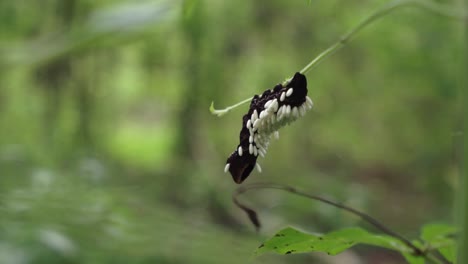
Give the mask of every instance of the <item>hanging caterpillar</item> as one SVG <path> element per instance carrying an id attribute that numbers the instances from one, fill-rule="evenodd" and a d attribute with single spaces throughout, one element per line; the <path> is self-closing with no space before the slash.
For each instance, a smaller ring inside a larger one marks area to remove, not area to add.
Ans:
<path id="1" fill-rule="evenodd" d="M 251 99 L 249 111 L 243 116 L 242 123 L 242 128 L 240 132 L 240 142 L 235 151 L 229 157 L 226 162 L 225 172 L 229 171 L 236 183 L 240 184 L 247 178 L 255 166 L 261 173 L 261 168 L 257 161 L 258 155 L 265 157 L 270 140 L 273 135 L 279 139 L 279 134 L 278 130 L 282 127 L 294 121 L 298 118 L 305 115 L 306 112 L 312 108 L 313 104 L 312 100 L 307 95 L 308 91 L 306 77 L 300 73 L 296 73 L 292 79 L 284 85 L 279 83 L 272 89 L 268 89 L 260 95 L 256 95 Z"/>

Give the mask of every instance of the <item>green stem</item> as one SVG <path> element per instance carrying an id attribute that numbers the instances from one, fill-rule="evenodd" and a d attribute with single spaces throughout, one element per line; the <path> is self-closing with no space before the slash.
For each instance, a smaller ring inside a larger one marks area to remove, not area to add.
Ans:
<path id="1" fill-rule="evenodd" d="M 267 182 L 263 183 L 259 182 L 246 185 L 237 188 L 233 195 L 233 202 L 241 209 L 247 213 L 250 219 L 254 224 L 258 230 L 260 227 L 260 222 L 256 213 L 256 212 L 239 201 L 239 196 L 251 190 L 272 189 L 279 190 L 287 192 L 313 200 L 321 202 L 348 212 L 357 216 L 382 232 L 401 241 L 404 244 L 411 250 L 414 255 L 422 257 L 431 262 L 438 264 L 452 264 L 442 256 L 435 255 L 433 251 L 425 251 L 413 243 L 408 239 L 396 232 L 369 215 L 353 208 L 327 199 L 316 195 L 306 193 L 298 190 L 294 187 L 282 184 L 271 183 Z"/>
<path id="2" fill-rule="evenodd" d="M 468 21 L 465 21 L 460 30 L 461 31 L 460 48 L 459 56 L 460 60 L 457 66 L 459 75 L 459 84 L 461 97 L 461 110 L 463 130 L 463 145 L 461 165 L 460 183 L 458 187 L 458 193 L 457 218 L 461 233 L 458 248 L 458 263 L 468 263 L 468 253 L 467 249 L 468 245 L 468 77 L 466 73 L 468 70 Z M 459 1 L 460 7 L 468 8 L 468 2 Z"/>
<path id="3" fill-rule="evenodd" d="M 426 254 L 428 255 L 424 255 L 425 258 L 433 263 L 438 264 L 443 264 L 447 263 L 440 260 L 432 255 Z"/>
<path id="4" fill-rule="evenodd" d="M 224 109 L 218 110 L 214 108 L 214 102 L 212 102 L 209 109 L 211 113 L 220 117 L 224 115 L 230 111 L 231 110 L 241 105 L 251 101 L 252 99 L 252 97 L 250 97 L 238 103 L 228 107 Z"/>
<path id="5" fill-rule="evenodd" d="M 417 6 L 442 16 L 445 16 L 456 19 L 466 19 L 468 15 L 464 12 L 444 5 L 429 1 L 421 0 L 395 0 L 383 6 L 362 21 L 355 27 L 343 36 L 333 45 L 321 53 L 300 71 L 300 73 L 304 74 L 319 64 L 323 60 L 334 53 L 347 44 L 348 41 L 369 24 L 398 8 L 412 5 Z"/>
<path id="6" fill-rule="evenodd" d="M 455 19 L 466 20 L 468 17 L 468 13 L 462 9 L 456 9 L 452 7 L 427 0 L 395 0 L 390 2 L 378 9 L 343 36 L 334 44 L 321 53 L 316 57 L 300 71 L 301 74 L 305 74 L 326 58 L 334 53 L 344 46 L 358 33 L 364 28 L 376 20 L 384 16 L 394 10 L 401 7 L 408 6 L 416 6 L 439 15 Z M 250 98 L 221 110 L 214 109 L 213 102 L 210 107 L 210 113 L 221 116 L 233 109 L 251 100 Z M 284 85 L 288 83 L 291 79 L 287 79 L 283 84 Z"/>

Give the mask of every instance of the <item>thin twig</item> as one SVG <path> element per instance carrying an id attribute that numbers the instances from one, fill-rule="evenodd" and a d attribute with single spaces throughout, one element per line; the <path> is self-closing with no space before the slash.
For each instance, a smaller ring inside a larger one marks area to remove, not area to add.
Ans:
<path id="1" fill-rule="evenodd" d="M 372 14 L 363 20 L 356 26 L 347 33 L 341 37 L 338 41 L 321 53 L 300 71 L 300 73 L 304 74 L 319 64 L 323 60 L 337 51 L 345 45 L 359 32 L 368 25 L 376 20 L 397 9 L 398 8 L 406 6 L 416 6 L 427 10 L 436 14 L 454 19 L 466 20 L 468 16 L 467 12 L 462 10 L 451 7 L 427 0 L 396 0 L 386 4 L 372 13 Z"/>
<path id="2" fill-rule="evenodd" d="M 242 194 L 251 190 L 260 189 L 273 189 L 285 191 L 297 195 L 321 202 L 352 213 L 384 233 L 399 240 L 413 250 L 413 255 L 417 256 L 421 256 L 436 263 L 450 264 L 452 263 L 441 256 L 436 255 L 430 252 L 425 251 L 421 249 L 406 238 L 398 233 L 392 230 L 369 215 L 366 214 L 348 206 L 338 203 L 316 195 L 312 195 L 298 190 L 293 187 L 286 185 L 274 183 L 255 183 L 239 187 L 233 194 L 233 202 L 241 209 L 247 213 L 250 219 L 258 230 L 260 227 L 260 222 L 256 213 L 254 210 L 246 206 L 237 199 Z"/>
<path id="3" fill-rule="evenodd" d="M 220 117 L 226 114 L 231 110 L 243 104 L 250 102 L 252 99 L 252 97 L 250 97 L 240 102 L 220 110 L 214 108 L 214 102 L 212 102 L 209 109 L 211 113 Z"/>
<path id="4" fill-rule="evenodd" d="M 371 15 L 367 17 L 343 36 L 335 43 L 310 61 L 300 72 L 302 74 L 306 73 L 316 66 L 322 61 L 343 47 L 359 32 L 364 28 L 376 20 L 383 17 L 387 14 L 401 7 L 410 6 L 418 7 L 439 15 L 454 19 L 463 20 L 468 20 L 468 12 L 462 9 L 458 9 L 442 4 L 428 0 L 395 0 L 386 4 L 372 13 Z M 231 110 L 251 100 L 251 98 L 223 109 L 215 109 L 212 102 L 210 108 L 210 112 L 220 117 L 221 116 L 227 113 Z M 283 85 L 287 84 L 291 79 L 290 77 L 283 82 Z"/>

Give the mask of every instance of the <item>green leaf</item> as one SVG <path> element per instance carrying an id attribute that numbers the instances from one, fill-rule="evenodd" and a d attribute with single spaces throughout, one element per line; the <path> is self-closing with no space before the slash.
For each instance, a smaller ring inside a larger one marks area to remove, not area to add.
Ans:
<path id="1" fill-rule="evenodd" d="M 437 241 L 441 239 L 446 239 L 447 237 L 456 233 L 456 228 L 452 226 L 443 224 L 428 224 L 423 227 L 421 237 L 424 241 L 429 242 Z"/>
<path id="2" fill-rule="evenodd" d="M 335 255 L 359 243 L 364 244 L 377 246 L 395 250 L 402 252 L 410 253 L 412 250 L 400 241 L 392 237 L 381 235 L 372 234 L 361 228 L 349 228 L 336 231 L 323 235 L 309 234 L 290 227 L 288 227 L 280 231 L 270 239 L 264 242 L 255 252 L 257 255 L 269 252 L 275 252 L 281 254 L 313 252 L 323 252 L 331 255 Z"/>
<path id="3" fill-rule="evenodd" d="M 457 248 L 455 240 L 451 237 L 458 231 L 454 226 L 443 224 L 428 224 L 423 227 L 421 237 L 425 242 L 429 248 L 434 249 L 438 249 L 443 256 L 448 260 L 455 263 L 457 254 L 456 249 Z"/>
<path id="4" fill-rule="evenodd" d="M 439 248 L 440 253 L 448 260 L 453 263 L 457 263 L 456 259 L 457 255 L 457 247 L 455 243 L 452 245 L 447 247 Z"/>
<path id="5" fill-rule="evenodd" d="M 425 264 L 426 262 L 424 258 L 420 256 L 416 256 L 410 253 L 402 253 L 402 254 L 409 264 Z M 423 244 L 418 240 L 413 240 L 412 243 L 413 244 L 419 248 L 423 248 Z"/>
<path id="6" fill-rule="evenodd" d="M 419 256 L 415 256 L 409 253 L 402 253 L 402 254 L 407 261 L 408 263 L 413 264 L 423 264 L 425 263 L 425 259 Z"/>

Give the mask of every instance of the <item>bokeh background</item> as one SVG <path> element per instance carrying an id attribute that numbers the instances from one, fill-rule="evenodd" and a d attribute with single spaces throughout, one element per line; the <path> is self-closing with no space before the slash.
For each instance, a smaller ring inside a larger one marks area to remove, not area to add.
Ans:
<path id="1" fill-rule="evenodd" d="M 232 204 L 231 195 L 237 186 L 223 170 L 227 156 L 237 147 L 242 115 L 248 110 L 246 105 L 221 118 L 211 115 L 207 109 L 213 99 L 217 108 L 228 106 L 269 88 L 291 76 L 386 0 L 353 1 L 285 1 L 281 0 L 239 1 L 192 0 L 181 1 L 71 0 L 19 1 L 3 0 L 0 4 L 0 263 L 372 263 L 405 263 L 396 253 L 370 247 L 359 247 L 335 257 L 318 254 L 252 256 L 253 251 L 265 239 L 284 226 L 291 225 L 312 232 L 324 232 L 350 226 L 367 226 L 355 217 L 330 207 L 282 193 L 263 191 L 246 195 L 243 199 L 258 212 L 264 228 L 257 234 L 245 214 Z M 415 8 L 405 8 L 394 12 L 365 29 L 346 47 L 308 73 L 309 93 L 316 105 L 304 118 L 280 131 L 280 140 L 273 141 L 265 159 L 259 159 L 264 173 L 253 172 L 246 182 L 271 181 L 289 184 L 363 210 L 410 238 L 417 237 L 420 225 L 430 222 L 452 222 L 454 193 L 458 182 L 458 148 L 461 137 L 458 87 L 460 39 L 460 24 Z"/>

